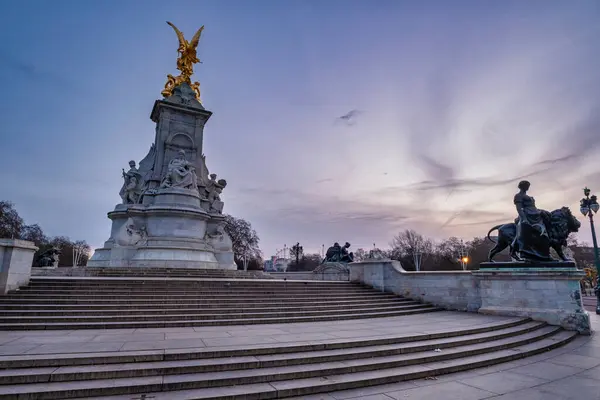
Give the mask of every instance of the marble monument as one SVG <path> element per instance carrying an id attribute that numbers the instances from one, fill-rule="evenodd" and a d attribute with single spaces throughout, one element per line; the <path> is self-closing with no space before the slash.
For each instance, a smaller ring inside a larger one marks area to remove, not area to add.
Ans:
<path id="1" fill-rule="evenodd" d="M 156 124 L 155 140 L 144 159 L 139 162 L 129 161 L 129 171 L 122 170 L 123 184 L 119 194 L 123 202 L 107 215 L 112 222 L 111 235 L 102 248 L 97 249 L 88 263 L 88 267 L 165 267 L 211 269 L 236 269 L 232 249 L 232 243 L 224 228 L 223 203 L 221 195 L 227 184 L 226 180 L 217 178 L 216 174 L 209 174 L 203 149 L 203 139 L 204 127 L 212 113 L 204 108 L 200 100 L 199 82 L 192 83 L 193 64 L 200 62 L 195 54 L 203 27 L 201 27 L 189 43 L 173 24 L 169 23 L 175 31 L 179 40 L 177 68 L 181 73 L 176 78 L 169 74 L 165 88 L 162 92 L 164 99 L 155 101 L 150 117 Z"/>

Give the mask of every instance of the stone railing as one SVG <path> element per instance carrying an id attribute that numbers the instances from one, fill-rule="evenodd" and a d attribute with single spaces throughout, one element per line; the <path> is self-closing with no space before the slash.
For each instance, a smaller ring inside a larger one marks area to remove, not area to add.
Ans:
<path id="1" fill-rule="evenodd" d="M 327 271 L 321 272 L 307 271 L 305 272 L 269 272 L 269 276 L 270 275 L 277 279 L 298 280 L 309 280 L 332 281 L 349 281 L 349 276 L 348 272 L 331 272 Z"/>
<path id="2" fill-rule="evenodd" d="M 309 280 L 332 281 L 349 281 L 349 269 L 348 264 L 336 262 L 326 262 L 319 265 L 312 271 L 290 272 L 270 272 L 269 274 L 277 279 L 300 280 Z"/>
<path id="3" fill-rule="evenodd" d="M 573 263 L 552 263 L 536 268 L 516 263 L 482 263 L 479 271 L 456 271 L 410 272 L 403 269 L 400 262 L 391 260 L 369 260 L 350 264 L 350 281 L 367 285 L 374 288 L 438 306 L 450 310 L 458 310 L 497 315 L 530 317 L 535 320 L 543 321 L 585 334 L 590 334 L 590 325 L 589 316 L 583 307 L 579 282 L 584 273 L 576 269 Z"/>

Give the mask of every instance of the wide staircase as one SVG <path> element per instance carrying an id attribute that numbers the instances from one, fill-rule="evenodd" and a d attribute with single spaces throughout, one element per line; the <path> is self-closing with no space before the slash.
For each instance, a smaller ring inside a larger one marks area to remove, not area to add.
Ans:
<path id="1" fill-rule="evenodd" d="M 0 298 L 0 330 L 46 329 L 165 328 L 171 327 L 241 325 L 325 321 L 398 316 L 438 311 L 435 307 L 345 282 L 258 280 L 240 279 L 188 280 L 152 276 L 141 278 L 115 278 L 111 279 L 59 277 L 33 277 L 29 286 Z"/>
<path id="2" fill-rule="evenodd" d="M 102 268 L 69 267 L 65 268 L 47 269 L 49 268 L 32 268 L 32 276 L 66 276 L 109 277 L 156 277 L 210 279 L 275 279 L 274 277 L 261 271 L 249 271 L 206 269 L 172 268 L 148 268 L 108 267 Z"/>
<path id="3" fill-rule="evenodd" d="M 141 334 L 148 331 L 177 332 L 176 328 L 226 332 L 232 329 L 245 330 L 263 323 L 266 330 L 294 326 L 300 332 L 334 332 L 354 324 L 392 327 L 387 334 L 367 333 L 358 336 L 316 340 L 299 334 L 297 340 L 278 343 L 218 345 L 201 348 L 163 348 L 73 353 L 30 350 L 23 354 L 0 356 L 0 399 L 68 399 L 75 398 L 172 400 L 181 399 L 272 399 L 315 394 L 408 380 L 424 379 L 443 374 L 496 364 L 548 351 L 569 342 L 576 334 L 524 318 L 500 318 L 442 311 L 435 307 L 346 282 L 260 280 L 253 277 L 198 278 L 145 275 L 140 270 L 136 276 L 33 277 L 29 286 L 0 298 L 0 336 L 3 340 L 48 329 L 48 334 L 102 335 L 118 329 Z M 433 326 L 408 329 L 422 318 Z M 449 326 L 464 317 L 468 324 Z"/>

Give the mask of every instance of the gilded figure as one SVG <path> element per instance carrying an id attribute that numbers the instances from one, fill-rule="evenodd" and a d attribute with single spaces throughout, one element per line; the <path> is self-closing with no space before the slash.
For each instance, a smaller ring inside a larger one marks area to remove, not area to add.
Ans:
<path id="1" fill-rule="evenodd" d="M 187 83 L 194 91 L 196 95 L 196 99 L 200 102 L 200 95 L 199 82 L 191 82 L 191 75 L 193 75 L 193 65 L 200 62 L 197 56 L 197 48 L 204 26 L 201 27 L 195 34 L 189 42 L 184 37 L 183 33 L 173 24 L 171 22 L 167 22 L 176 32 L 179 42 L 178 52 L 179 56 L 177 60 L 177 68 L 181 73 L 175 77 L 171 74 L 167 75 L 168 80 L 162 93 L 163 97 L 168 97 L 172 95 L 173 89 L 183 83 Z"/>

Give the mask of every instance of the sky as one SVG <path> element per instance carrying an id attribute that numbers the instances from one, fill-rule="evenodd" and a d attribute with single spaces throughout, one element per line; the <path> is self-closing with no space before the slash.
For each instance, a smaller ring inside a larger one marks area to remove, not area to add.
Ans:
<path id="1" fill-rule="evenodd" d="M 176 74 L 177 38 L 165 21 L 172 21 L 188 38 L 204 24 L 195 76 L 201 83 L 203 105 L 214 113 L 204 130 L 204 150 L 209 170 L 229 182 L 222 195 L 226 213 L 248 220 L 257 231 L 265 256 L 300 241 L 306 252 L 316 252 L 336 241 L 352 243 L 352 248 L 387 247 L 394 234 L 409 228 L 433 238 L 483 236 L 495 224 L 512 221 L 516 214 L 512 200 L 520 179 L 528 178 L 538 207 L 550 210 L 569 205 L 583 223 L 579 239 L 590 241 L 589 225 L 577 211 L 584 185 L 600 195 L 600 52 L 600 3 L 596 0 L 463 1 L 459 0 L 231 0 L 159 1 L 148 0 L 52 1 L 4 0 L 0 6 L 0 79 L 3 92 L 0 110 L 0 199 L 12 201 L 27 224 L 39 223 L 48 235 L 65 235 L 100 248 L 111 232 L 107 214 L 120 202 L 121 172 L 131 158 L 140 162 L 153 142 L 155 125 L 149 117 L 154 101 L 160 98 L 167 74 Z"/>

